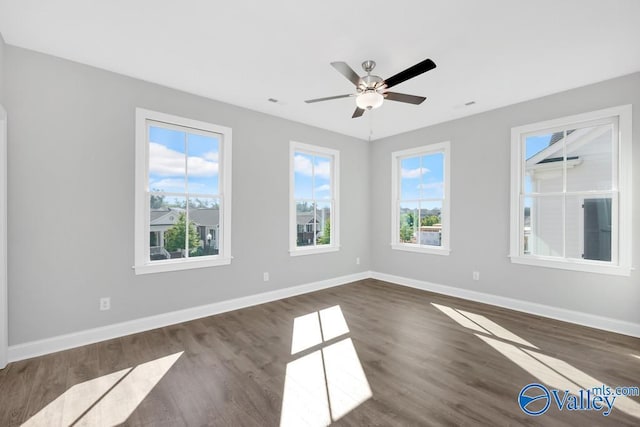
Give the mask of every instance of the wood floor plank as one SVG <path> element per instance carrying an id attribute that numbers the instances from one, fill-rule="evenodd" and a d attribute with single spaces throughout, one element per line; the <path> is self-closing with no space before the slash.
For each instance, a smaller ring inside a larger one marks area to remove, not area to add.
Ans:
<path id="1" fill-rule="evenodd" d="M 148 390 L 122 424 L 133 426 L 279 426 L 283 410 L 300 416 L 312 423 L 321 419 L 308 411 L 326 411 L 332 425 L 349 426 L 499 425 L 552 426 L 597 425 L 640 425 L 640 397 L 630 397 L 616 405 L 608 417 L 592 411 L 560 411 L 553 407 L 539 417 L 528 416 L 519 409 L 516 398 L 522 387 L 532 382 L 559 381 L 580 383 L 597 382 L 613 386 L 640 386 L 640 344 L 639 339 L 368 279 L 358 282 L 162 328 L 11 364 L 0 372 L 0 426 L 15 426 L 56 407 L 48 404 L 57 401 L 65 414 L 47 418 L 47 425 L 62 425 L 67 418 L 80 414 L 77 425 L 100 425 L 104 419 L 91 412 L 123 387 L 136 397 L 136 380 Z M 326 335 L 332 323 L 320 323 L 319 311 L 338 306 L 348 328 L 334 336 Z M 171 365 L 154 378 L 135 376 L 135 370 L 171 359 Z M 308 348 L 292 350 L 293 333 L 309 341 Z M 306 328 L 294 330 L 295 319 L 309 315 Z M 310 389 L 314 377 L 323 386 Z M 314 327 L 321 332 L 319 342 L 315 337 Z"/>

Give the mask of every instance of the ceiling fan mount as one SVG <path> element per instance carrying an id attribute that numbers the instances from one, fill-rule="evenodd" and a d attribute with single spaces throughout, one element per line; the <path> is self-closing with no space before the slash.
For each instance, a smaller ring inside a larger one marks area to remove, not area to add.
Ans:
<path id="1" fill-rule="evenodd" d="M 367 74 L 363 76 L 358 76 L 350 66 L 344 62 L 332 62 L 331 65 L 339 72 L 355 85 L 356 93 L 306 100 L 305 103 L 311 103 L 349 97 L 355 97 L 357 107 L 351 118 L 361 117 L 365 111 L 380 107 L 385 99 L 417 105 L 421 104 L 426 98 L 424 97 L 393 92 L 388 91 L 389 88 L 419 75 L 436 67 L 435 63 L 430 58 L 425 60 L 385 80 L 378 76 L 371 74 L 376 65 L 375 61 L 371 60 L 367 60 L 362 63 L 362 68 Z"/>

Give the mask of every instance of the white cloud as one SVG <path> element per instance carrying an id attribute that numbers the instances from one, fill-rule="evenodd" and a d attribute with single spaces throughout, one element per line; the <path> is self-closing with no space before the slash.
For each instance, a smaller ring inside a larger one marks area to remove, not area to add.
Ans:
<path id="1" fill-rule="evenodd" d="M 185 174 L 185 159 L 184 154 L 174 150 L 172 150 L 161 144 L 150 142 L 149 147 L 149 155 L 150 161 L 149 170 L 151 174 L 157 174 L 165 176 L 177 176 Z M 208 152 L 201 157 L 193 156 L 189 156 L 187 160 L 189 169 L 189 175 L 195 177 L 211 177 L 218 173 L 217 153 L 213 152 Z"/>
<path id="2" fill-rule="evenodd" d="M 218 162 L 219 154 L 220 153 L 213 151 L 208 152 L 204 153 L 202 157 L 207 160 L 217 163 Z"/>
<path id="3" fill-rule="evenodd" d="M 331 188 L 329 184 L 323 184 L 325 185 L 321 185 L 315 188 L 315 192 L 331 191 Z"/>
<path id="4" fill-rule="evenodd" d="M 171 191 L 176 190 L 180 192 L 184 191 L 185 187 L 185 181 L 182 179 L 174 179 L 169 178 L 165 179 L 161 179 L 156 181 L 151 181 L 149 186 L 150 190 L 158 189 L 164 191 Z"/>
<path id="5" fill-rule="evenodd" d="M 311 176 L 314 170 L 316 177 L 330 178 L 330 161 L 322 161 L 315 165 L 315 171 L 312 167 L 312 161 L 307 157 L 300 155 L 295 155 L 294 160 L 294 172 L 302 174 L 306 176 Z"/>
<path id="6" fill-rule="evenodd" d="M 422 168 L 408 169 L 402 168 L 401 173 L 402 178 L 406 178 L 410 179 L 414 178 L 418 178 L 422 175 L 427 173 L 431 171 L 430 170 L 426 168 Z"/>

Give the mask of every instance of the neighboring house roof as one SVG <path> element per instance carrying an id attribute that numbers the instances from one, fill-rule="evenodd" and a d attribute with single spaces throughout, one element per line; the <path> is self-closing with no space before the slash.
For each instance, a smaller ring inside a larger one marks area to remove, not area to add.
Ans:
<path id="1" fill-rule="evenodd" d="M 304 225 L 313 222 L 314 216 L 313 212 L 309 212 L 307 213 L 297 213 L 296 217 L 297 221 L 297 225 Z"/>
<path id="2" fill-rule="evenodd" d="M 296 216 L 297 225 L 303 225 L 314 222 L 313 221 L 314 216 L 313 212 L 298 212 Z M 330 214 L 329 209 L 319 209 L 316 212 L 316 223 L 321 219 L 323 214 L 323 210 L 324 210 L 325 219 L 330 218 Z"/>
<path id="3" fill-rule="evenodd" d="M 201 208 L 193 209 L 193 208 L 189 210 L 189 219 L 199 226 L 204 226 L 211 227 L 215 226 L 219 224 L 219 208 Z"/>
<path id="4" fill-rule="evenodd" d="M 190 221 L 194 222 L 196 225 L 201 226 L 213 227 L 219 224 L 219 208 L 190 208 L 189 213 Z M 172 225 L 176 223 L 181 213 L 185 213 L 185 209 L 172 207 L 170 208 L 152 209 L 150 213 L 150 225 Z"/>

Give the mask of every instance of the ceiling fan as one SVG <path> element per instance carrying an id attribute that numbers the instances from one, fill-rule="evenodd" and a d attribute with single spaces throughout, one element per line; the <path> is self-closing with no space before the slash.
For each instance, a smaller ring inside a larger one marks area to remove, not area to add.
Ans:
<path id="1" fill-rule="evenodd" d="M 361 77 L 345 62 L 332 62 L 331 65 L 356 86 L 356 93 L 306 100 L 305 103 L 311 103 L 349 97 L 356 97 L 356 103 L 357 107 L 351 118 L 357 118 L 362 116 L 366 110 L 374 109 L 381 106 L 384 99 L 418 105 L 424 101 L 426 97 L 411 95 L 387 91 L 392 87 L 435 68 L 436 64 L 430 59 L 426 59 L 404 70 L 385 80 L 379 77 L 371 74 L 376 65 L 375 61 L 369 60 L 362 63 L 362 67 L 367 74 Z"/>

